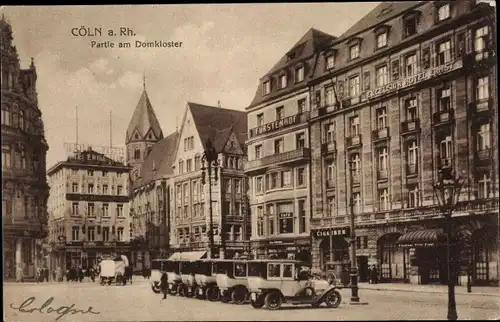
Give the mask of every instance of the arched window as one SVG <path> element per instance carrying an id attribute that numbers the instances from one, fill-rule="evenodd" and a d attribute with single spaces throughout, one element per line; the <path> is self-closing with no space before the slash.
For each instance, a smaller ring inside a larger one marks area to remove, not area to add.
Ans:
<path id="1" fill-rule="evenodd" d="M 139 160 L 141 157 L 141 153 L 140 148 L 135 148 L 134 153 L 134 158 L 135 160 Z"/>
<path id="2" fill-rule="evenodd" d="M 25 130 L 25 113 L 22 109 L 19 113 L 19 127 L 23 130 Z"/>

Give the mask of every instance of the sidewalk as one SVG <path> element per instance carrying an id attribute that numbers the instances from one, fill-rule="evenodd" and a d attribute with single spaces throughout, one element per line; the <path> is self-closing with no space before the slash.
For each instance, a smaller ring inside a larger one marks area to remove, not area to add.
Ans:
<path id="1" fill-rule="evenodd" d="M 393 283 L 383 283 L 375 284 L 363 283 L 359 283 L 359 289 L 379 290 L 384 291 L 397 291 L 408 292 L 431 293 L 440 293 L 447 294 L 448 290 L 447 285 L 421 285 Z M 472 286 L 472 292 L 467 294 L 467 288 L 463 286 L 455 286 L 455 294 L 465 295 L 469 294 L 474 295 L 500 297 L 500 287 Z"/>

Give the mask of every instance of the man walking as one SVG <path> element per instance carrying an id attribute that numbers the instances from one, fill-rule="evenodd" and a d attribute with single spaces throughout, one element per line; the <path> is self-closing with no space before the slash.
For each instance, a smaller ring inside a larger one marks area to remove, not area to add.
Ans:
<path id="1" fill-rule="evenodd" d="M 162 290 L 163 294 L 163 299 L 165 299 L 167 298 L 168 286 L 168 279 L 167 274 L 168 273 L 164 272 L 161 277 L 160 284 L 160 289 Z"/>

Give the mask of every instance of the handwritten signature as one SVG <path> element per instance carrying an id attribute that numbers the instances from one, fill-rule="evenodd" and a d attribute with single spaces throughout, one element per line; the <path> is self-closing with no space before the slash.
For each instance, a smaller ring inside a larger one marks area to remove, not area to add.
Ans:
<path id="1" fill-rule="evenodd" d="M 13 309 L 23 313 L 32 313 L 37 311 L 41 313 L 49 314 L 54 312 L 60 315 L 54 320 L 58 320 L 64 316 L 71 313 L 73 315 L 80 313 L 84 315 L 87 314 L 93 314 L 97 315 L 101 312 L 94 312 L 92 306 L 89 306 L 86 311 L 74 308 L 75 304 L 71 304 L 69 307 L 64 305 L 57 308 L 50 306 L 54 299 L 54 297 L 51 297 L 44 302 L 39 308 L 27 308 L 37 299 L 34 297 L 29 297 L 16 308 L 12 302 L 9 306 Z"/>

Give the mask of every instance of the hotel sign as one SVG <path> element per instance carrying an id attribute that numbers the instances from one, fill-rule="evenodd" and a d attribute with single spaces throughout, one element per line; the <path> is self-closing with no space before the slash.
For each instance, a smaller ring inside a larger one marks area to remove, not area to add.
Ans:
<path id="1" fill-rule="evenodd" d="M 446 64 L 429 69 L 415 75 L 404 78 L 398 80 L 385 85 L 365 92 L 366 99 L 372 99 L 379 96 L 401 89 L 414 85 L 427 80 L 452 71 L 458 69 L 462 67 L 462 60 L 454 62 L 450 62 Z"/>
<path id="2" fill-rule="evenodd" d="M 313 235 L 313 236 L 318 238 L 332 236 L 337 236 L 348 237 L 350 234 L 350 228 L 348 227 L 341 227 L 337 228 L 331 228 L 314 230 Z"/>
<path id="3" fill-rule="evenodd" d="M 294 125 L 299 123 L 301 118 L 299 114 L 298 114 L 291 116 L 272 122 L 257 127 L 252 130 L 253 134 L 252 136 L 256 136 L 262 134 L 275 131 L 286 127 Z"/>

